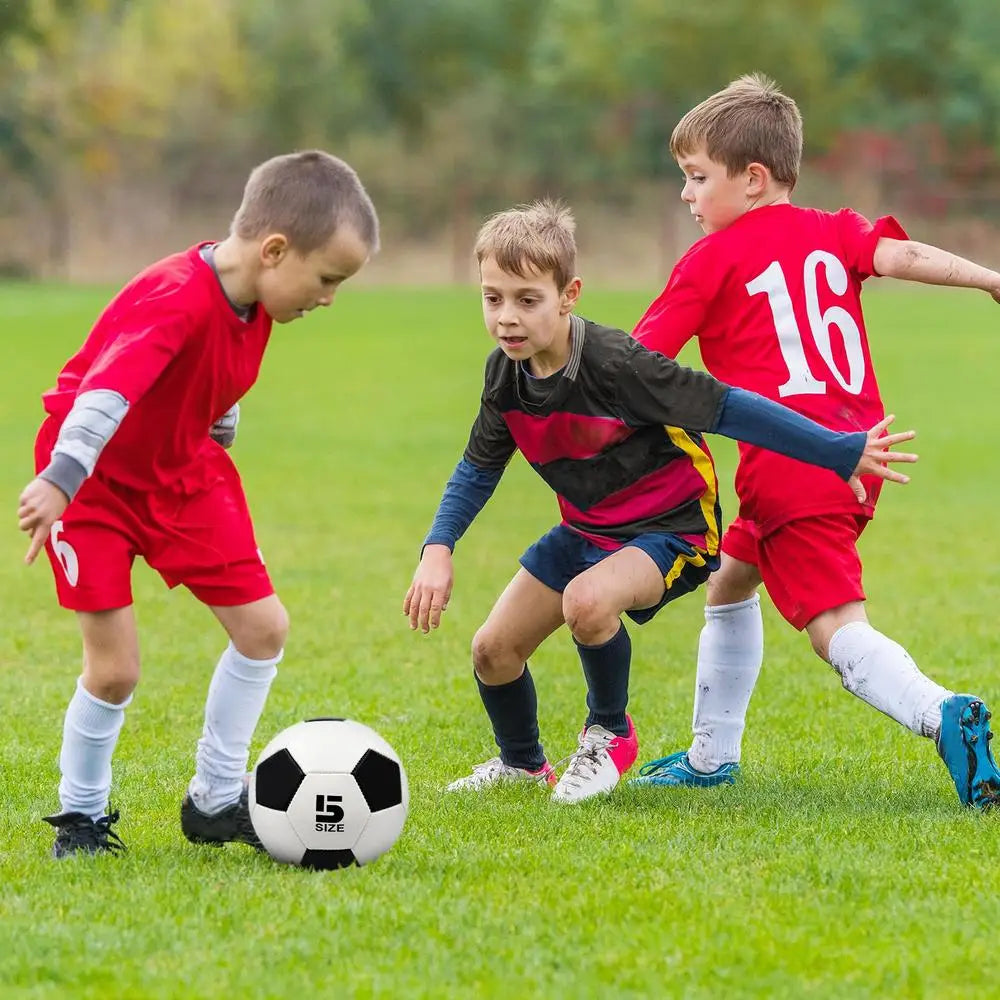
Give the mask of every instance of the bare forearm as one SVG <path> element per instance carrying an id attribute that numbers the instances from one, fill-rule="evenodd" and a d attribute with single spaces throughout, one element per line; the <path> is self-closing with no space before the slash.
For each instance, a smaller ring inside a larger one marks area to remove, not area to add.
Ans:
<path id="1" fill-rule="evenodd" d="M 1000 292 L 1000 273 L 936 247 L 918 242 L 881 238 L 877 244 L 873 260 L 875 272 L 885 276 L 937 285 L 975 288 L 994 293 Z"/>

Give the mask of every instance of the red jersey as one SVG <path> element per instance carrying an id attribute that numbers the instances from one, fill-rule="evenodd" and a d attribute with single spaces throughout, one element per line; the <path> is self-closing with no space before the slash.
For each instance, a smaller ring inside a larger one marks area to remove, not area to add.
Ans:
<path id="1" fill-rule="evenodd" d="M 201 244 L 157 262 L 135 277 L 107 306 L 79 351 L 68 361 L 58 376 L 56 387 L 42 396 L 46 411 L 60 421 L 65 418 L 79 393 L 100 388 L 120 392 L 131 407 L 98 459 L 96 475 L 132 489 L 147 491 L 175 485 L 187 493 L 204 487 L 213 475 L 211 458 L 220 448 L 209 436 L 210 426 L 239 400 L 255 382 L 273 322 L 259 306 L 248 320 L 240 319 L 225 295 L 213 269 L 200 255 Z"/>
<path id="2" fill-rule="evenodd" d="M 879 238 L 907 239 L 902 227 L 890 216 L 873 223 L 848 208 L 832 213 L 784 204 L 749 211 L 725 229 L 702 238 L 677 263 L 662 294 L 649 306 L 633 333 L 646 347 L 673 357 L 691 337 L 697 336 L 705 368 L 722 382 L 757 392 L 837 431 L 869 430 L 884 414 L 869 349 L 860 300 L 862 281 L 873 274 L 873 255 Z M 741 442 L 736 484 L 741 516 L 755 522 L 764 535 L 796 518 L 844 511 L 872 515 L 882 480 L 868 482 L 868 497 L 860 509 L 851 489 L 833 473 Z"/>

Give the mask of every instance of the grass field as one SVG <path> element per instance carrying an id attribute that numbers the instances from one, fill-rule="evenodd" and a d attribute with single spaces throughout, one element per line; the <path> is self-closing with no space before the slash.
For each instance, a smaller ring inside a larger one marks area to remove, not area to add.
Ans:
<path id="1" fill-rule="evenodd" d="M 277 331 L 259 383 L 245 402 L 237 449 L 264 554 L 293 623 L 286 657 L 263 718 L 255 751 L 284 726 L 314 714 L 348 715 L 374 726 L 397 748 L 409 772 L 412 812 L 397 847 L 371 867 L 319 874 L 280 867 L 244 848 L 194 848 L 180 835 L 177 813 L 200 727 L 205 689 L 224 639 L 214 621 L 185 592 L 170 592 L 142 565 L 135 575 L 145 674 L 118 746 L 114 794 L 129 855 L 58 864 L 48 858 L 52 833 L 38 818 L 55 809 L 56 754 L 79 657 L 75 621 L 56 607 L 48 567 L 21 565 L 25 541 L 14 529 L 15 497 L 28 479 L 39 397 L 103 304 L 105 293 L 52 287 L 0 287 L 3 351 L 0 373 L 0 488 L 9 527 L 0 536 L 0 887 L 0 998 L 290 997 L 964 997 L 988 986 L 1000 901 L 994 888 L 1000 819 L 964 813 L 934 749 L 844 693 L 835 675 L 765 606 L 766 664 L 749 716 L 742 784 L 709 792 L 619 789 L 612 798 L 576 808 L 557 808 L 533 788 L 480 797 L 443 795 L 440 786 L 494 751 L 469 668 L 468 643 L 527 545 L 555 521 L 555 501 L 520 459 L 457 551 L 455 593 L 442 629 L 428 638 L 408 632 L 400 608 L 426 527 L 475 414 L 487 341 L 474 290 L 346 290 L 333 310 Z M 870 333 L 886 404 L 919 430 L 920 461 L 910 487 L 888 489 L 863 544 L 871 616 L 943 684 L 1000 701 L 996 613 L 1000 592 L 994 513 L 998 475 L 991 440 L 1000 380 L 996 340 L 1000 311 L 983 295 L 875 289 L 866 293 Z M 692 596 L 633 633 L 632 708 L 645 760 L 687 744 L 701 599 Z M 585 707 L 581 672 L 568 637 L 559 633 L 533 662 L 544 740 L 551 760 L 571 752 Z M 640 295 L 587 292 L 581 313 L 628 327 L 645 304 Z M 731 517 L 733 447 L 713 443 Z"/>

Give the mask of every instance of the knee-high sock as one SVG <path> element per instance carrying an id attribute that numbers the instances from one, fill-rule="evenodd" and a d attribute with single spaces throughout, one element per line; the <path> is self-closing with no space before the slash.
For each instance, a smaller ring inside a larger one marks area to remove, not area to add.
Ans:
<path id="1" fill-rule="evenodd" d="M 763 653 L 763 629 L 759 595 L 755 595 L 749 599 L 733 604 L 705 607 L 706 623 L 701 632 L 699 644 L 693 719 L 693 740 L 689 753 L 689 759 L 694 769 L 706 772 L 713 771 L 724 763 L 739 761 L 747 708 L 762 665 Z"/>
<path id="2" fill-rule="evenodd" d="M 831 666 L 840 674 L 844 688 L 870 705 L 916 733 L 936 739 L 941 725 L 941 702 L 953 693 L 924 676 L 903 647 L 876 630 L 868 622 L 851 622 L 838 629 L 830 640 L 829 653 Z"/>
<path id="3" fill-rule="evenodd" d="M 204 727 L 196 752 L 196 772 L 189 785 L 189 792 L 197 808 L 206 813 L 214 813 L 236 802 L 240 796 L 248 764 L 250 743 L 263 709 L 282 654 L 266 660 L 254 660 L 244 656 L 230 643 L 218 663 L 210 685 L 206 703 Z"/>
<path id="4" fill-rule="evenodd" d="M 537 698 L 533 680 L 526 664 L 522 673 L 517 679 L 505 684 L 492 686 L 484 684 L 477 674 L 476 679 L 481 698 L 491 722 L 501 759 L 506 765 L 535 772 L 545 764 L 544 751 L 539 741 L 539 730 L 537 716 Z"/>
<path id="5" fill-rule="evenodd" d="M 587 703 L 589 710 L 585 726 L 599 725 L 620 736 L 628 736 L 629 728 L 626 720 L 631 654 L 631 642 L 626 627 L 622 623 L 619 629 L 612 638 L 601 644 L 593 646 L 576 643 L 588 688 Z"/>
<path id="6" fill-rule="evenodd" d="M 95 820 L 107 811 L 112 778 L 111 760 L 124 720 L 124 710 L 131 700 L 131 696 L 119 705 L 100 700 L 88 692 L 79 677 L 76 690 L 68 706 L 64 721 L 63 740 L 59 759 L 60 773 L 59 796 L 62 812 L 81 812 Z"/>

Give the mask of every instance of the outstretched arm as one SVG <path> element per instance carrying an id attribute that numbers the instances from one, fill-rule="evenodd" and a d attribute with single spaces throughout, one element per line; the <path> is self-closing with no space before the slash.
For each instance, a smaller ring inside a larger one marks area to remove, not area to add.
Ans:
<path id="1" fill-rule="evenodd" d="M 726 395 L 717 425 L 713 429 L 715 433 L 771 450 L 792 458 L 830 469 L 847 481 L 860 501 L 864 499 L 866 492 L 860 480 L 861 475 L 874 475 L 886 480 L 904 484 L 909 481 L 907 476 L 889 468 L 886 463 L 911 463 L 917 460 L 916 454 L 890 452 L 890 447 L 915 437 L 915 431 L 885 434 L 895 416 L 886 417 L 867 432 L 839 432 L 831 430 L 792 410 L 757 394 L 733 387 Z"/>
<path id="2" fill-rule="evenodd" d="M 988 292 L 1000 303 L 1000 273 L 937 247 L 914 241 L 883 237 L 878 241 L 873 258 L 875 272 L 884 276 L 936 285 L 975 288 Z"/>

